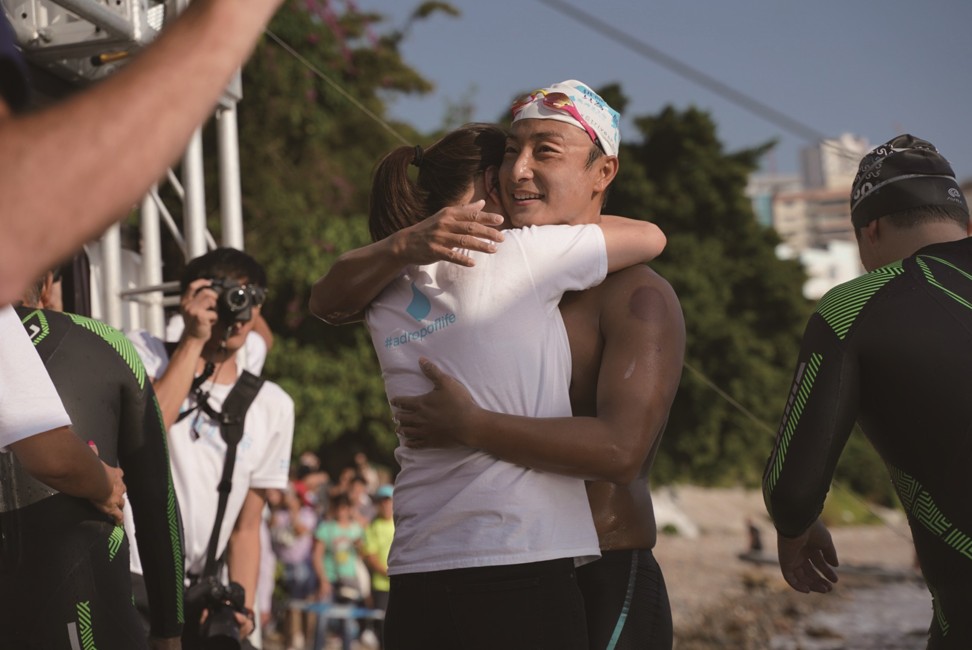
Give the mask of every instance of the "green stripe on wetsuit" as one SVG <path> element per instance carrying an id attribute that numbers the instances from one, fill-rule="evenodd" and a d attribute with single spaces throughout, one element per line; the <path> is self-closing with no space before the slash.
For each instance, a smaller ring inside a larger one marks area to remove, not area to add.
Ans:
<path id="1" fill-rule="evenodd" d="M 840 340 L 844 339 L 862 309 L 869 299 L 889 281 L 904 272 L 901 260 L 873 271 L 854 280 L 838 286 L 827 293 L 818 304 L 816 311 L 829 325 Z"/>
<path id="2" fill-rule="evenodd" d="M 78 619 L 78 632 L 82 650 L 96 650 L 93 634 L 90 601 L 82 601 L 77 603 L 76 608 Z"/>
<path id="3" fill-rule="evenodd" d="M 75 314 L 66 314 L 75 323 L 98 335 L 114 348 L 117 353 L 124 359 L 134 374 L 140 388 L 144 388 L 146 372 L 139 356 L 133 345 L 122 332 L 106 324 L 96 320 Z"/>
<path id="4" fill-rule="evenodd" d="M 909 515 L 946 544 L 967 559 L 972 560 L 972 536 L 956 528 L 940 509 L 932 497 L 916 479 L 898 468 L 889 465 L 889 470 L 895 489 L 906 511 Z M 949 625 L 942 610 L 939 596 L 929 583 L 929 588 L 932 593 L 935 618 L 944 637 L 948 634 Z"/>
<path id="5" fill-rule="evenodd" d="M 178 559 L 182 556 L 181 533 L 178 516 L 175 491 L 172 479 L 171 469 L 167 473 L 167 484 L 166 511 L 169 530 L 170 542 L 174 558 Z M 182 588 L 176 590 L 177 598 L 177 619 L 179 623 L 184 623 L 184 594 Z M 176 584 L 181 586 L 184 582 L 184 562 L 175 561 L 174 565 L 176 569 Z M 164 418 L 157 398 L 153 396 L 153 402 L 157 416 L 159 420 L 161 429 L 165 432 Z M 167 440 L 163 440 L 163 447 L 165 452 L 167 467 L 171 468 L 171 462 L 168 449 Z"/>
<path id="6" fill-rule="evenodd" d="M 957 529 L 940 509 L 932 497 L 917 480 L 905 472 L 895 467 L 888 465 L 892 480 L 903 506 L 908 514 L 918 521 L 928 530 L 941 539 L 949 546 L 966 558 L 972 561 L 972 538 L 966 533 Z"/>
<path id="7" fill-rule="evenodd" d="M 972 276 L 944 259 L 932 256 L 918 256 L 916 261 L 927 281 L 932 285 L 960 304 L 972 310 L 972 304 L 957 294 L 943 286 L 935 277 L 926 260 L 932 260 L 940 263 L 948 267 L 962 275 L 968 280 L 972 281 Z"/>
<path id="8" fill-rule="evenodd" d="M 807 402 L 817 374 L 822 363 L 823 355 L 813 352 L 799 380 L 799 387 L 794 398 L 787 420 L 781 432 L 777 455 L 767 481 L 767 492 L 771 494 L 778 481 L 787 451 L 788 447 Z"/>
<path id="9" fill-rule="evenodd" d="M 124 539 L 125 534 L 124 527 L 116 525 L 109 536 L 108 543 L 108 553 L 109 561 L 113 561 L 118 552 Z"/>

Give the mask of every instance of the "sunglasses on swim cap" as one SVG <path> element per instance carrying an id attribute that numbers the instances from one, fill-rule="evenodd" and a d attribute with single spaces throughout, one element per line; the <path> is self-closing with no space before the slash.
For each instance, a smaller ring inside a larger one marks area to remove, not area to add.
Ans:
<path id="1" fill-rule="evenodd" d="M 597 134 L 587 121 L 582 117 L 573 100 L 566 94 L 562 92 L 550 92 L 543 89 L 539 89 L 513 102 L 512 111 L 514 119 L 522 109 L 536 101 L 541 101 L 544 106 L 553 110 L 564 112 L 576 121 L 587 133 L 594 143 L 604 150 Z"/>

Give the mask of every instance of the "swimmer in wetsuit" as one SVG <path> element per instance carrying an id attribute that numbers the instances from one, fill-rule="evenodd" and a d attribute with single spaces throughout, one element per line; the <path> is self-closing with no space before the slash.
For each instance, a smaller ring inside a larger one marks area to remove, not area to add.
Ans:
<path id="1" fill-rule="evenodd" d="M 968 378 L 972 362 L 972 243 L 967 206 L 950 167 L 930 143 L 904 134 L 875 149 L 863 159 L 853 189 L 852 214 L 862 261 L 870 273 L 834 288 L 821 299 L 804 335 L 793 387 L 763 480 L 764 500 L 778 530 L 780 567 L 787 582 L 798 591 L 828 592 L 835 579 L 836 553 L 827 529 L 818 520 L 841 451 L 856 420 L 886 463 L 909 520 L 919 561 L 934 602 L 928 649 L 972 648 L 972 511 L 968 503 L 972 488 L 972 410 Z"/>
<path id="2" fill-rule="evenodd" d="M 2 530 L 2 553 L 0 557 L 0 638 L 4 647 L 47 650 L 88 648 L 129 650 L 148 647 L 146 633 L 133 604 L 128 545 L 124 530 L 86 501 L 55 492 L 29 476 L 11 454 L 1 454 L 0 461 L 0 526 Z M 139 536 L 141 554 L 151 606 L 151 633 L 156 647 L 177 647 L 183 621 L 183 550 L 178 510 L 169 470 L 165 434 L 156 398 L 137 353 L 124 335 L 100 322 L 79 316 L 20 306 L 16 309 L 51 377 L 77 432 L 95 444 L 103 461 L 122 467 Z"/>

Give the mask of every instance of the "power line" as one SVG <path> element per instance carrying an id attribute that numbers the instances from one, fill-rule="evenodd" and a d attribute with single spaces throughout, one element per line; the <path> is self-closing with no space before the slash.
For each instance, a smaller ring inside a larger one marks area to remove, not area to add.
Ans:
<path id="1" fill-rule="evenodd" d="M 774 436 L 776 435 L 776 431 L 766 423 L 760 419 L 747 409 L 740 403 L 723 390 L 704 374 L 693 366 L 687 361 L 683 361 L 683 365 L 694 374 L 701 381 L 749 419 L 758 426 Z"/>
<path id="2" fill-rule="evenodd" d="M 687 361 L 683 361 L 683 365 L 689 370 L 703 383 L 752 421 L 755 425 L 771 434 L 775 439 L 777 432 L 718 386 L 702 372 L 694 367 Z M 875 512 L 870 504 L 857 494 L 832 477 L 831 486 L 842 490 L 861 505 L 864 509 L 883 523 L 893 532 L 901 538 L 911 540 L 911 537 L 902 533 L 893 527 Z"/>
<path id="3" fill-rule="evenodd" d="M 409 141 L 382 118 L 368 108 L 339 84 L 321 71 L 292 47 L 270 30 L 266 28 L 265 33 L 282 48 L 312 72 L 316 76 L 325 82 L 356 107 L 377 123 L 394 137 L 405 145 L 411 145 Z"/>
<path id="4" fill-rule="evenodd" d="M 743 92 L 737 90 L 718 79 L 675 58 L 605 22 L 596 16 L 573 6 L 562 0 L 537 0 L 571 18 L 586 27 L 595 31 L 687 79 L 696 83 L 737 105 L 761 117 L 787 131 L 809 142 L 819 142 L 853 159 L 859 158 L 859 154 L 850 151 L 830 141 L 827 136 L 813 127 L 783 113 Z"/>

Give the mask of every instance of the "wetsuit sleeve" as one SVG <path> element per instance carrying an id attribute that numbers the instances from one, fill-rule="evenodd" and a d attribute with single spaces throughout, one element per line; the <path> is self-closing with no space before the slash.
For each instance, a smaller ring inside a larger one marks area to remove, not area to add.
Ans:
<path id="1" fill-rule="evenodd" d="M 141 561 L 150 607 L 151 635 L 159 637 L 176 637 L 181 635 L 183 622 L 184 552 L 178 505 L 170 471 L 165 431 L 160 410 L 151 383 L 146 379 L 140 385 L 133 375 L 133 380 L 124 386 L 119 443 L 119 460 L 124 473 L 137 534 L 138 551 Z M 131 348 L 131 363 L 141 364 Z"/>
<path id="2" fill-rule="evenodd" d="M 814 522 L 821 512 L 837 462 L 852 429 L 857 415 L 860 395 L 858 362 L 854 353 L 835 333 L 821 315 L 817 313 L 811 317 L 805 332 L 795 374 L 773 450 L 769 458 L 763 478 L 763 491 L 765 503 L 778 531 L 789 538 L 799 536 Z"/>

